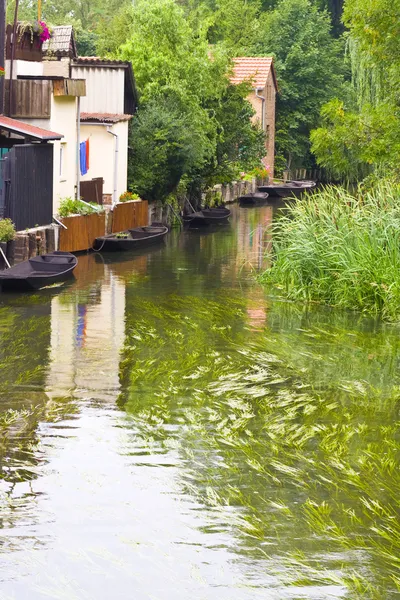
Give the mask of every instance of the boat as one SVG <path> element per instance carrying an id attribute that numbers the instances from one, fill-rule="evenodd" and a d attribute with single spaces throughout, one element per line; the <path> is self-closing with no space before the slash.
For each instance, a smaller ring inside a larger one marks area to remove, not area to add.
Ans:
<path id="1" fill-rule="evenodd" d="M 78 259 L 72 253 L 56 251 L 55 252 L 34 257 L 5 270 L 0 272 L 0 286 L 2 291 L 28 291 L 37 290 L 43 287 L 64 281 L 73 276 L 73 271 L 77 265 Z"/>
<path id="2" fill-rule="evenodd" d="M 161 242 L 168 232 L 168 227 L 161 224 L 153 224 L 150 226 L 139 227 L 107 235 L 96 238 L 93 248 L 95 251 L 114 252 L 135 250 L 147 246 Z"/>
<path id="3" fill-rule="evenodd" d="M 257 187 L 259 191 L 262 192 L 268 193 L 270 197 L 277 197 L 284 198 L 288 197 L 292 195 L 299 197 L 303 192 L 308 191 L 316 187 L 316 182 L 312 181 L 288 181 L 284 183 L 271 183 L 267 185 Z"/>
<path id="4" fill-rule="evenodd" d="M 269 196 L 269 194 L 265 192 L 253 192 L 246 194 L 239 197 L 238 199 L 241 206 L 253 206 L 257 204 L 261 203 L 267 200 Z"/>
<path id="5" fill-rule="evenodd" d="M 184 222 L 190 227 L 208 226 L 213 224 L 217 224 L 226 223 L 230 217 L 231 211 L 223 207 L 213 208 L 205 209 L 185 215 L 184 214 L 182 218 Z"/>

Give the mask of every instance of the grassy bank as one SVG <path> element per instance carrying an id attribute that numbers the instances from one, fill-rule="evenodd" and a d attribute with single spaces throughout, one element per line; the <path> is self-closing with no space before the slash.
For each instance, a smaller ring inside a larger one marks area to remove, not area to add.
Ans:
<path id="1" fill-rule="evenodd" d="M 342 188 L 329 187 L 290 206 L 283 217 L 274 225 L 272 267 L 261 275 L 262 282 L 273 284 L 288 298 L 306 301 L 316 301 L 371 313 L 379 313 L 387 320 L 400 320 L 400 185 L 382 181 L 373 191 L 358 190 L 354 195 Z"/>

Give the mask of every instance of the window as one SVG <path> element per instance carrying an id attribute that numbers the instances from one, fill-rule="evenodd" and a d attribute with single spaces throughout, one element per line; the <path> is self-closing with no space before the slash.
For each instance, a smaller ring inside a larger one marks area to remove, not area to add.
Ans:
<path id="1" fill-rule="evenodd" d="M 60 145 L 59 162 L 59 177 L 60 181 L 65 181 L 66 179 L 66 143 L 61 143 Z"/>

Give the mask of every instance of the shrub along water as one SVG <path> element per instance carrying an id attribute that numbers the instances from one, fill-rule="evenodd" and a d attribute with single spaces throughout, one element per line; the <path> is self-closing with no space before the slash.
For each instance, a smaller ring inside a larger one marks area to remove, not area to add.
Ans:
<path id="1" fill-rule="evenodd" d="M 344 188 L 329 187 L 288 207 L 285 213 L 273 228 L 272 267 L 260 276 L 264 283 L 271 283 L 291 299 L 321 302 L 372 313 L 381 313 L 384 319 L 392 321 L 400 319 L 400 185 L 383 180 L 371 190 L 359 187 L 353 195 Z"/>

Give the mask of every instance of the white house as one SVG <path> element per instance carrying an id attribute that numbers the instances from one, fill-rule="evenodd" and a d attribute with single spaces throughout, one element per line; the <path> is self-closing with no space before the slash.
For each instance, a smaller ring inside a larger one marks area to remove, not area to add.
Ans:
<path id="1" fill-rule="evenodd" d="M 127 188 L 128 148 L 128 126 L 136 108 L 136 93 L 133 72 L 131 63 L 122 61 L 102 59 L 95 57 L 78 57 L 72 61 L 71 70 L 72 78 L 86 80 L 86 96 L 81 98 L 80 107 L 80 138 L 81 142 L 89 141 L 89 168 L 87 174 L 82 176 L 82 182 L 95 178 L 102 177 L 104 181 L 103 196 L 106 202 L 115 204 L 121 195 Z"/>
<path id="2" fill-rule="evenodd" d="M 60 26 L 54 28 L 51 40 L 43 44 L 41 57 L 27 47 L 18 49 L 11 69 L 10 55 L 6 63 L 6 108 L 9 115 L 29 124 L 62 134 L 62 139 L 54 142 L 53 179 L 53 214 L 57 213 L 60 200 L 67 197 L 75 197 L 79 188 L 79 195 L 84 195 L 83 190 L 91 190 L 89 182 L 103 180 L 102 197 L 110 203 L 116 203 L 127 186 L 128 124 L 136 108 L 136 93 L 131 63 L 90 58 L 78 58 L 72 26 Z M 88 170 L 81 176 L 80 143 L 88 141 Z"/>

